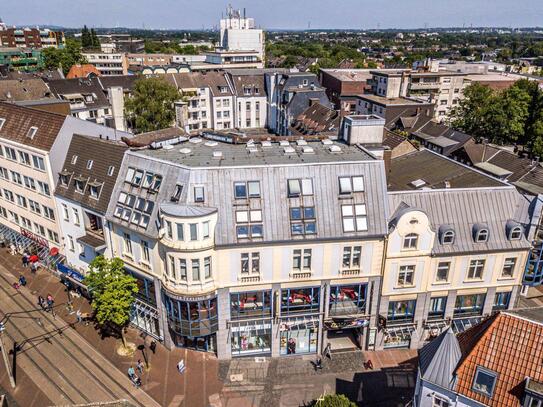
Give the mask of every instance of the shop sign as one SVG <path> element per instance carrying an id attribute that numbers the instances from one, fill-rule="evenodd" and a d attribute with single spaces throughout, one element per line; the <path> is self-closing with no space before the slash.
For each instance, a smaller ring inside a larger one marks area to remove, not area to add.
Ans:
<path id="1" fill-rule="evenodd" d="M 39 236 L 28 230 L 21 227 L 20 230 L 21 235 L 26 237 L 32 240 L 38 244 L 44 247 L 48 248 L 49 246 L 48 242 L 46 239 Z"/>
<path id="2" fill-rule="evenodd" d="M 191 302 L 195 302 L 208 300 L 216 298 L 215 292 L 210 293 L 203 295 L 187 296 L 175 294 L 169 293 L 171 292 L 166 291 L 166 295 L 171 298 L 180 301 Z"/>

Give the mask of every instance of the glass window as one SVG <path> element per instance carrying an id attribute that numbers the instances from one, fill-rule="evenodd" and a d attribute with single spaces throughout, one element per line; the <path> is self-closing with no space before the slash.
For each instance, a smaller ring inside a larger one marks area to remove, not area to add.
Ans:
<path id="1" fill-rule="evenodd" d="M 414 233 L 411 233 L 406 235 L 403 241 L 403 249 L 416 249 L 418 244 L 418 235 Z"/>
<path id="2" fill-rule="evenodd" d="M 193 259 L 191 263 L 192 265 L 192 280 L 195 281 L 199 281 L 200 279 L 200 260 L 198 259 Z"/>
<path id="3" fill-rule="evenodd" d="M 179 259 L 180 278 L 181 280 L 186 281 L 187 279 L 187 264 L 186 259 Z"/>
<path id="4" fill-rule="evenodd" d="M 205 279 L 207 279 L 211 278 L 212 274 L 212 266 L 211 257 L 205 257 L 204 260 L 204 275 Z"/>
<path id="5" fill-rule="evenodd" d="M 444 233 L 442 239 L 442 244 L 453 244 L 454 242 L 455 235 L 454 231 L 450 230 L 449 230 L 445 232 Z"/>
<path id="6" fill-rule="evenodd" d="M 245 182 L 238 182 L 234 183 L 234 194 L 236 199 L 243 199 L 247 198 L 247 188 Z"/>
<path id="7" fill-rule="evenodd" d="M 351 179 L 350 177 L 340 177 L 339 180 L 340 190 L 340 194 L 349 194 L 352 192 Z"/>
<path id="8" fill-rule="evenodd" d="M 470 295 L 457 296 L 455 303 L 454 314 L 455 316 L 470 315 L 481 315 L 483 309 L 484 303 L 486 296 L 485 294 L 476 294 Z"/>
<path id="9" fill-rule="evenodd" d="M 500 292 L 495 294 L 494 302 L 492 310 L 495 311 L 508 309 L 511 296 L 511 292 Z"/>
<path id="10" fill-rule="evenodd" d="M 516 263 L 517 259 L 515 258 L 506 258 L 504 262 L 504 265 L 502 271 L 502 277 L 513 277 Z"/>
<path id="11" fill-rule="evenodd" d="M 209 221 L 207 221 L 202 223 L 202 232 L 203 238 L 209 238 L 210 234 L 209 229 Z"/>
<path id="12" fill-rule="evenodd" d="M 389 302 L 388 312 L 387 317 L 387 321 L 392 322 L 392 321 L 399 322 L 413 322 L 415 308 L 416 304 L 416 300 L 406 300 L 404 301 L 393 301 Z"/>
<path id="13" fill-rule="evenodd" d="M 521 238 L 522 234 L 522 229 L 519 227 L 515 227 L 511 230 L 510 235 L 510 240 L 518 240 Z"/>
<path id="14" fill-rule="evenodd" d="M 125 254 L 126 254 L 132 255 L 132 243 L 130 235 L 126 233 L 123 233 L 124 240 L 123 238 L 124 246 L 124 250 Z"/>
<path id="15" fill-rule="evenodd" d="M 363 314 L 365 313 L 367 289 L 367 284 L 358 284 L 356 285 L 345 285 L 331 286 L 330 288 L 329 311 L 330 315 L 350 315 Z"/>
<path id="16" fill-rule="evenodd" d="M 477 260 L 471 260 L 469 266 L 467 279 L 482 279 L 485 264 L 485 260 L 479 259 Z"/>
<path id="17" fill-rule="evenodd" d="M 431 298 L 430 307 L 428 317 L 430 319 L 442 319 L 444 318 L 445 310 L 447 299 L 447 297 L 433 297 L 435 298 Z"/>
<path id="18" fill-rule="evenodd" d="M 248 185 L 248 189 L 249 197 L 253 198 L 254 197 L 260 197 L 260 182 L 258 181 L 250 181 L 246 184 Z"/>
<path id="19" fill-rule="evenodd" d="M 289 197 L 293 197 L 300 196 L 301 192 L 301 188 L 299 180 L 295 179 L 291 179 L 293 180 L 288 180 L 288 195 Z"/>
<path id="20" fill-rule="evenodd" d="M 177 234 L 177 240 L 182 241 L 184 241 L 184 224 L 180 223 L 178 223 L 176 224 Z"/>
<path id="21" fill-rule="evenodd" d="M 293 252 L 293 270 L 311 269 L 311 263 L 312 249 L 294 249 Z"/>
<path id="22" fill-rule="evenodd" d="M 399 269 L 397 285 L 401 287 L 411 286 L 414 285 L 414 278 L 415 266 L 413 265 L 403 265 L 399 267 Z"/>
<path id="23" fill-rule="evenodd" d="M 173 233 L 172 224 L 170 221 L 166 220 L 163 222 L 165 223 L 166 231 L 166 235 L 169 239 L 173 239 Z"/>
<path id="24" fill-rule="evenodd" d="M 444 282 L 448 281 L 449 272 L 450 268 L 450 262 L 439 262 L 438 265 L 436 275 L 436 281 L 439 282 Z"/>
<path id="25" fill-rule="evenodd" d="M 356 204 L 354 205 L 343 205 L 341 206 L 343 225 L 343 231 L 346 232 L 363 231 L 367 231 L 367 227 L 366 204 Z"/>
<path id="26" fill-rule="evenodd" d="M 190 233 L 190 239 L 191 241 L 195 241 L 198 240 L 197 224 L 191 224 L 189 225 Z"/>
<path id="27" fill-rule="evenodd" d="M 194 188 L 194 201 L 197 202 L 204 202 L 205 200 L 204 191 L 204 187 L 202 186 L 197 186 L 195 187 Z"/>
<path id="28" fill-rule="evenodd" d="M 281 290 L 281 312 L 286 314 L 304 312 L 318 312 L 319 308 L 319 301 L 320 287 L 313 287 L 311 288 L 306 288 L 284 289 Z"/>
<path id="29" fill-rule="evenodd" d="M 247 292 L 231 294 L 230 296 L 231 302 L 231 314 L 232 318 L 253 317 L 270 317 L 272 309 L 271 298 L 271 291 L 256 291 L 252 292 Z"/>
<path id="30" fill-rule="evenodd" d="M 492 397 L 497 378 L 497 374 L 487 369 L 478 366 L 476 371 L 472 388 L 473 391 L 480 393 L 488 397 Z"/>
<path id="31" fill-rule="evenodd" d="M 489 233 L 487 229 L 482 229 L 478 231 L 476 235 L 476 242 L 486 242 L 488 239 Z"/>

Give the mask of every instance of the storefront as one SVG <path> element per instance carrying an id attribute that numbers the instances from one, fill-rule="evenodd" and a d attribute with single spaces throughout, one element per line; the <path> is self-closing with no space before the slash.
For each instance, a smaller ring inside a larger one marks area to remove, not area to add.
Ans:
<path id="1" fill-rule="evenodd" d="M 364 329 L 369 323 L 369 316 L 366 315 L 366 306 L 367 284 L 357 284 L 355 285 L 339 285 L 330 287 L 328 314 L 328 318 L 324 321 L 324 328 L 326 331 L 326 339 L 331 345 L 333 349 L 343 349 L 362 348 L 364 343 L 363 335 Z"/>
<path id="2" fill-rule="evenodd" d="M 280 355 L 288 355 L 301 354 L 316 353 L 318 348 L 319 316 L 306 316 L 302 317 L 283 318 L 280 325 Z"/>
<path id="3" fill-rule="evenodd" d="M 163 291 L 163 299 L 166 310 L 170 332 L 174 343 L 176 346 L 189 348 L 201 351 L 212 352 L 216 352 L 217 345 L 216 340 L 216 332 L 218 329 L 218 323 L 217 300 L 214 293 L 208 295 L 195 297 L 183 296 L 179 296 Z"/>
<path id="4" fill-rule="evenodd" d="M 231 321 L 228 322 L 230 335 L 232 356 L 241 356 L 255 354 L 267 354 L 271 353 L 272 333 L 272 324 L 271 320 L 272 312 L 272 299 L 271 290 L 255 291 L 230 294 L 230 307 Z"/>
<path id="5" fill-rule="evenodd" d="M 390 301 L 389 303 L 385 329 L 384 331 L 383 348 L 406 348 L 410 347 L 413 332 L 417 329 L 414 323 L 414 316 L 416 305 L 416 299 L 408 300 Z"/>
<path id="6" fill-rule="evenodd" d="M 163 336 L 160 329 L 159 316 L 157 306 L 154 281 L 144 277 L 130 269 L 125 268 L 126 272 L 136 279 L 138 290 L 131 312 L 131 323 L 148 334 L 158 339 L 162 340 Z"/>
<path id="7" fill-rule="evenodd" d="M 383 347 L 386 349 L 397 348 L 409 348 L 411 343 L 412 337 L 416 330 L 416 324 L 403 324 L 389 327 L 388 326 L 385 330 Z"/>

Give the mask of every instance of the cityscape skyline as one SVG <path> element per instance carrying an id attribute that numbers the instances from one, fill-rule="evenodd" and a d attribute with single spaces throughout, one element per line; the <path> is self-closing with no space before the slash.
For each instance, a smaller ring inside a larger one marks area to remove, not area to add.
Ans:
<path id="1" fill-rule="evenodd" d="M 270 9 L 267 3 L 261 0 L 252 1 L 240 0 L 233 7 L 247 10 L 247 16 L 254 18 L 257 25 L 267 29 L 394 29 L 400 29 L 464 27 L 539 27 L 543 18 L 543 3 L 533 0 L 524 0 L 514 3 L 503 0 L 451 1 L 445 0 L 429 5 L 421 0 L 408 0 L 396 5 L 392 0 L 384 0 L 379 8 L 365 1 L 343 0 L 331 10 L 324 0 L 300 0 L 294 3 L 281 0 L 274 1 L 275 8 Z M 175 4 L 169 0 L 158 0 L 152 9 L 148 9 L 142 0 L 108 2 L 104 0 L 95 0 L 88 5 L 88 10 L 83 14 L 73 13 L 73 4 L 65 0 L 51 0 L 51 8 L 56 10 L 54 17 L 41 13 L 37 0 L 20 1 L 6 0 L 4 9 L 0 17 L 8 25 L 54 25 L 66 27 L 78 27 L 85 24 L 94 27 L 117 27 L 159 29 L 208 29 L 216 26 L 228 3 L 214 0 L 203 0 L 189 5 L 187 1 L 181 1 Z M 362 13 L 348 12 L 359 7 Z M 389 13 L 393 6 L 396 13 Z M 424 13 L 419 12 L 424 6 Z"/>

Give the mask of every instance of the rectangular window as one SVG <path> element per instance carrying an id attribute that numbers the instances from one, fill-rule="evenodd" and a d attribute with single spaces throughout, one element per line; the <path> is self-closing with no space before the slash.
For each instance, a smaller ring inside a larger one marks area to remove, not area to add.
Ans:
<path id="1" fill-rule="evenodd" d="M 180 223 L 178 223 L 176 224 L 177 234 L 177 240 L 180 241 L 184 241 L 184 224 Z"/>
<path id="2" fill-rule="evenodd" d="M 4 198 L 9 201 L 13 203 L 14 201 L 14 194 L 10 191 L 6 189 L 4 189 Z"/>
<path id="3" fill-rule="evenodd" d="M 193 259 L 192 262 L 192 281 L 199 281 L 200 279 L 200 260 L 198 259 Z"/>
<path id="4" fill-rule="evenodd" d="M 75 245 L 74 240 L 72 236 L 68 235 L 68 247 L 70 251 L 75 252 Z"/>
<path id="5" fill-rule="evenodd" d="M 288 191 L 288 197 L 297 197 L 301 195 L 304 196 L 309 196 L 313 195 L 313 185 L 311 179 L 290 179 L 287 181 Z"/>
<path id="6" fill-rule="evenodd" d="M 320 294 L 320 287 L 311 287 L 309 288 L 303 288 L 281 289 L 281 313 L 285 314 L 314 312 L 319 310 Z"/>
<path id="7" fill-rule="evenodd" d="M 209 221 L 207 221 L 202 223 L 202 238 L 209 238 L 210 234 L 209 227 Z"/>
<path id="8" fill-rule="evenodd" d="M 36 190 L 36 187 L 34 179 L 26 176 L 24 176 L 24 183 L 25 187 L 34 190 Z"/>
<path id="9" fill-rule="evenodd" d="M 212 268 L 211 261 L 211 257 L 205 257 L 204 260 L 204 275 L 205 279 L 207 279 L 211 278 L 212 274 Z"/>
<path id="10" fill-rule="evenodd" d="M 504 262 L 504 265 L 502 271 L 502 277 L 513 277 L 517 258 L 506 258 Z"/>
<path id="11" fill-rule="evenodd" d="M 166 231 L 166 235 L 168 239 L 173 239 L 173 235 L 172 224 L 170 221 L 166 220 L 164 222 Z"/>
<path id="12" fill-rule="evenodd" d="M 414 278 L 415 266 L 413 265 L 404 265 L 399 267 L 399 271 L 397 285 L 401 287 L 412 286 L 414 283 Z"/>
<path id="13" fill-rule="evenodd" d="M 34 168 L 44 171 L 45 171 L 45 166 L 44 159 L 41 157 L 33 155 L 32 157 L 33 161 L 33 164 Z"/>
<path id="14" fill-rule="evenodd" d="M 50 240 L 58 244 L 59 242 L 59 237 L 57 233 L 52 231 L 48 229 L 47 229 L 49 240 Z"/>
<path id="15" fill-rule="evenodd" d="M 170 277 L 175 280 L 176 278 L 175 262 L 175 258 L 173 256 L 169 255 L 168 256 L 168 263 L 167 270 L 166 270 Z"/>
<path id="16" fill-rule="evenodd" d="M 362 176 L 350 176 L 348 177 L 339 177 L 339 184 L 340 194 L 350 194 L 354 192 L 364 192 L 364 181 Z"/>
<path id="17" fill-rule="evenodd" d="M 330 287 L 329 308 L 329 313 L 332 315 L 349 315 L 364 314 L 366 310 L 366 304 L 367 284 L 359 284 L 355 285 L 348 285 L 332 286 Z"/>
<path id="18" fill-rule="evenodd" d="M 123 237 L 124 237 L 123 241 L 124 245 L 124 250 L 125 254 L 133 255 L 132 254 L 132 243 L 130 235 L 126 233 L 123 233 Z"/>
<path id="19" fill-rule="evenodd" d="M 66 204 L 62 204 L 63 214 L 64 219 L 65 221 L 69 221 L 69 213 L 68 208 Z"/>
<path id="20" fill-rule="evenodd" d="M 38 203 L 34 201 L 29 199 L 28 201 L 30 209 L 33 212 L 41 215 L 41 205 Z"/>
<path id="21" fill-rule="evenodd" d="M 342 268 L 356 268 L 360 267 L 361 251 L 361 246 L 355 246 L 351 247 L 344 247 L 343 253 Z"/>
<path id="22" fill-rule="evenodd" d="M 316 232 L 315 209 L 312 205 L 311 207 L 294 207 L 290 208 L 291 233 L 294 235 L 298 235 L 315 234 Z"/>
<path id="23" fill-rule="evenodd" d="M 27 206 L 26 198 L 20 195 L 16 194 L 17 205 L 22 207 L 26 208 Z"/>
<path id="24" fill-rule="evenodd" d="M 271 291 L 254 291 L 250 292 L 234 293 L 230 295 L 231 303 L 231 314 L 233 318 L 250 317 L 256 318 L 261 317 L 267 317 L 271 316 L 272 307 L 271 300 Z M 247 350 L 251 350 L 250 344 Z"/>
<path id="25" fill-rule="evenodd" d="M 23 183 L 22 178 L 20 174 L 14 171 L 11 171 L 11 177 L 13 182 L 19 184 L 19 185 L 23 185 Z"/>
<path id="26" fill-rule="evenodd" d="M 467 279 L 482 279 L 483 272 L 485 264 L 485 260 L 477 259 L 479 260 L 471 260 L 469 266 Z"/>
<path id="27" fill-rule="evenodd" d="M 366 204 L 356 204 L 354 205 L 342 205 L 341 207 L 343 226 L 343 232 L 367 231 L 367 225 Z"/>
<path id="28" fill-rule="evenodd" d="M 43 213 L 46 218 L 51 220 L 55 220 L 54 210 L 53 209 L 46 206 L 42 206 L 43 208 Z"/>
<path id="29" fill-rule="evenodd" d="M 444 318 L 445 310 L 447 299 L 447 297 L 433 297 L 435 298 L 431 298 L 430 305 L 430 307 L 428 315 L 428 319 L 442 319 Z"/>
<path id="30" fill-rule="evenodd" d="M 263 236 L 262 214 L 261 210 L 245 210 L 241 211 L 236 211 L 235 215 L 236 217 L 236 233 L 238 238 L 259 238 Z"/>
<path id="31" fill-rule="evenodd" d="M 75 208 L 73 208 L 74 224 L 76 225 L 80 225 L 80 219 L 78 210 Z"/>
<path id="32" fill-rule="evenodd" d="M 260 252 L 253 252 L 251 253 L 241 253 L 241 275 L 254 274 L 259 274 L 260 268 Z"/>
<path id="33" fill-rule="evenodd" d="M 11 160 L 13 161 L 17 161 L 17 155 L 16 150 L 10 147 L 5 147 L 6 157 Z"/>
<path id="34" fill-rule="evenodd" d="M 30 156 L 28 153 L 21 151 L 19 151 L 19 155 L 20 161 L 22 164 L 30 166 L 31 165 L 31 161 Z"/>
<path id="35" fill-rule="evenodd" d="M 150 259 L 149 246 L 147 241 L 143 241 L 142 239 L 140 249 L 141 247 L 141 258 L 143 262 L 149 263 Z"/>
<path id="36" fill-rule="evenodd" d="M 491 371 L 480 366 L 477 367 L 473 383 L 472 390 L 478 393 L 480 393 L 488 397 L 492 397 L 494 390 L 497 378 L 497 374 Z"/>
<path id="37" fill-rule="evenodd" d="M 511 292 L 500 292 L 495 294 L 494 302 L 493 306 L 492 311 L 506 310 L 509 306 L 511 296 Z"/>
<path id="38" fill-rule="evenodd" d="M 298 271 L 303 269 L 307 270 L 311 270 L 311 263 L 312 249 L 294 249 L 293 252 L 293 269 Z"/>
<path id="39" fill-rule="evenodd" d="M 392 322 L 404 323 L 413 321 L 416 303 L 416 300 L 407 300 L 405 301 L 393 301 L 389 302 L 388 312 L 387 317 L 387 321 Z"/>
<path id="40" fill-rule="evenodd" d="M 486 296 L 486 294 L 475 294 L 471 295 L 465 295 L 457 296 L 455 301 L 454 316 L 475 315 L 481 315 L 483 308 Z"/>
<path id="41" fill-rule="evenodd" d="M 191 224 L 189 225 L 190 233 L 190 239 L 191 241 L 195 241 L 198 240 L 197 224 Z"/>
<path id="42" fill-rule="evenodd" d="M 205 201 L 204 188 L 203 186 L 195 186 L 194 189 L 194 201 L 197 202 L 203 202 Z"/>
<path id="43" fill-rule="evenodd" d="M 436 281 L 439 282 L 444 282 L 448 281 L 448 277 L 450 268 L 450 262 L 439 262 L 438 265 L 436 275 Z"/>
<path id="44" fill-rule="evenodd" d="M 187 279 L 187 264 L 186 259 L 179 259 L 180 277 L 181 280 L 186 281 Z"/>

